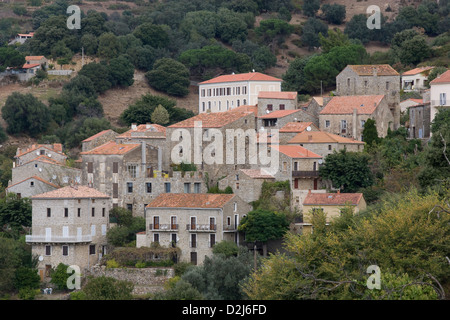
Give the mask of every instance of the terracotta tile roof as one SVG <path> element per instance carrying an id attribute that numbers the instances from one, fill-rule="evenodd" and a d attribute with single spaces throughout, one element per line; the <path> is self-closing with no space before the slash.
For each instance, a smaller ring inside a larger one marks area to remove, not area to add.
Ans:
<path id="1" fill-rule="evenodd" d="M 258 94 L 258 98 L 263 99 L 278 99 L 293 100 L 297 99 L 298 92 L 288 92 L 268 91 L 260 91 Z"/>
<path id="2" fill-rule="evenodd" d="M 234 109 L 229 110 L 229 112 L 253 112 L 257 117 L 258 111 L 257 105 L 241 105 L 241 106 L 233 108 Z"/>
<path id="3" fill-rule="evenodd" d="M 380 65 L 350 65 L 346 66 L 349 67 L 356 73 L 361 76 L 372 76 L 374 72 L 374 68 L 375 68 L 377 72 L 377 76 L 388 76 L 399 75 L 399 73 L 389 65 L 387 64 L 382 64 Z"/>
<path id="4" fill-rule="evenodd" d="M 445 83 L 449 83 L 450 81 L 450 70 L 447 70 L 447 71 L 438 76 L 433 80 L 429 83 L 432 84 Z"/>
<path id="5" fill-rule="evenodd" d="M 250 112 L 230 111 L 224 111 L 226 112 L 203 113 L 182 121 L 169 126 L 169 128 L 194 128 L 194 122 L 201 121 L 203 128 L 219 128 L 238 120 L 250 114 Z"/>
<path id="6" fill-rule="evenodd" d="M 266 172 L 265 169 L 261 168 L 259 169 L 240 169 L 241 172 L 245 174 L 251 178 L 256 179 L 272 179 L 276 178 L 272 175 Z"/>
<path id="7" fill-rule="evenodd" d="M 402 74 L 403 76 L 406 75 L 414 75 L 419 74 L 426 71 L 432 70 L 435 67 L 431 66 L 427 66 L 429 67 L 421 67 L 415 68 L 411 70 L 407 71 Z"/>
<path id="8" fill-rule="evenodd" d="M 209 80 L 199 83 L 200 85 L 203 84 L 221 83 L 225 82 L 229 82 L 252 81 L 279 81 L 281 82 L 283 80 L 270 76 L 257 72 L 251 72 L 249 73 L 233 74 L 229 75 L 225 75 L 219 76 Z"/>
<path id="9" fill-rule="evenodd" d="M 24 165 L 32 162 L 35 161 L 43 162 L 53 164 L 62 165 L 62 163 L 54 159 L 44 155 L 41 155 L 31 160 L 26 162 L 23 164 L 21 165 Z"/>
<path id="10" fill-rule="evenodd" d="M 407 99 L 400 102 L 410 101 L 414 102 L 418 104 L 423 104 L 423 99 L 418 99 L 411 98 Z"/>
<path id="11" fill-rule="evenodd" d="M 306 130 L 308 126 L 309 127 L 313 127 L 318 130 L 320 130 L 311 122 L 288 122 L 287 124 L 282 127 L 279 131 L 281 133 L 289 133 L 302 132 Z"/>
<path id="12" fill-rule="evenodd" d="M 26 149 L 26 150 L 15 156 L 15 158 L 20 157 L 30 152 L 32 152 L 38 149 L 43 148 L 60 154 L 66 157 L 68 157 L 63 153 L 62 152 L 62 144 L 58 143 L 54 143 L 56 144 L 52 144 L 51 147 L 49 145 L 37 144 L 33 145 L 30 147 Z"/>
<path id="13" fill-rule="evenodd" d="M 290 144 L 319 143 L 343 143 L 360 144 L 364 145 L 364 142 L 348 138 L 343 137 L 323 131 L 312 131 L 308 132 L 304 131 L 300 133 L 287 142 Z"/>
<path id="14" fill-rule="evenodd" d="M 342 206 L 346 204 L 357 205 L 361 200 L 364 194 L 360 193 L 313 193 L 309 192 L 303 201 L 303 205 L 315 206 L 318 205 L 329 205 Z"/>
<path id="15" fill-rule="evenodd" d="M 330 101 L 322 110 L 319 114 L 352 114 L 354 109 L 356 108 L 358 114 L 372 114 L 376 109 L 385 95 L 361 95 L 359 96 L 339 96 L 333 97 Z"/>
<path id="16" fill-rule="evenodd" d="M 25 34 L 20 33 L 17 35 L 22 36 L 33 36 L 34 34 L 34 32 L 29 32 L 31 33 Z"/>
<path id="17" fill-rule="evenodd" d="M 120 155 L 125 154 L 141 146 L 140 144 L 121 144 L 117 143 L 114 141 L 110 141 L 106 143 L 91 150 L 79 153 L 82 155 L 91 155 L 95 154 L 100 155 L 113 155 L 111 154 Z"/>
<path id="18" fill-rule="evenodd" d="M 46 57 L 44 56 L 26 56 L 25 59 L 26 61 L 35 60 L 40 60 Z"/>
<path id="19" fill-rule="evenodd" d="M 83 142 L 88 142 L 93 140 L 99 137 L 108 132 L 114 131 L 110 129 L 106 129 L 108 130 L 104 130 L 82 141 Z"/>
<path id="20" fill-rule="evenodd" d="M 293 110 L 277 110 L 264 115 L 258 117 L 258 118 L 263 119 L 281 118 L 292 114 L 298 112 L 302 110 L 298 109 L 295 109 Z"/>
<path id="21" fill-rule="evenodd" d="M 177 193 L 179 194 L 171 193 L 165 193 L 159 195 L 152 201 L 147 206 L 147 208 L 221 208 L 227 203 L 232 200 L 236 196 L 233 194 L 219 194 Z"/>
<path id="22" fill-rule="evenodd" d="M 37 195 L 30 197 L 33 199 L 66 199 L 97 198 L 108 199 L 111 197 L 93 188 L 86 186 L 78 185 L 76 186 L 68 186 L 47 192 L 42 194 Z"/>
<path id="23" fill-rule="evenodd" d="M 11 185 L 6 188 L 7 189 L 31 179 L 38 180 L 51 186 L 55 188 L 59 188 L 60 187 L 52 183 L 37 176 L 33 176 L 28 178 L 27 178 L 21 181 Z"/>
<path id="24" fill-rule="evenodd" d="M 164 138 L 166 135 L 166 127 L 156 124 L 143 124 L 135 126 L 135 129 L 131 129 L 116 137 L 119 138 L 128 138 L 133 137 L 133 133 L 138 133 L 140 138 L 142 137 L 145 138 Z M 145 135 L 145 133 L 152 133 L 154 132 L 158 134 L 156 135 Z"/>
<path id="25" fill-rule="evenodd" d="M 286 155 L 291 158 L 322 158 L 321 156 L 301 146 L 297 145 L 271 145 L 271 147 Z"/>
<path id="26" fill-rule="evenodd" d="M 40 66 L 40 64 L 29 64 L 25 63 L 22 67 L 22 69 L 28 69 Z"/>

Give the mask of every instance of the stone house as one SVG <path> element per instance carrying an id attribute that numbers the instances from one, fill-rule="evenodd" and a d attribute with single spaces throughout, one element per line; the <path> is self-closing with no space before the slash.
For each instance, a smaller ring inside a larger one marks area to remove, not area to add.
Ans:
<path id="1" fill-rule="evenodd" d="M 365 96 L 341 96 L 333 97 L 320 113 L 319 120 L 320 124 L 319 128 L 323 131 L 353 139 L 363 141 L 362 134 L 365 122 L 370 118 L 376 121 L 377 132 L 379 137 L 385 137 L 389 128 L 393 129 L 394 118 L 388 107 L 387 101 L 384 95 L 367 95 Z"/>
<path id="2" fill-rule="evenodd" d="M 82 152 L 88 151 L 93 149 L 110 141 L 115 139 L 119 134 L 111 129 L 107 129 L 100 132 L 82 141 Z"/>
<path id="3" fill-rule="evenodd" d="M 235 194 L 248 203 L 250 203 L 259 199 L 261 193 L 261 189 L 263 182 L 268 181 L 275 181 L 275 177 L 271 174 L 265 171 L 264 169 L 259 168 L 257 169 L 239 169 L 236 173 L 232 173 L 227 176 L 219 181 L 219 188 L 222 190 L 229 186 L 232 188 L 234 194 Z"/>
<path id="4" fill-rule="evenodd" d="M 31 33 L 22 34 L 20 33 L 15 36 L 16 37 L 7 44 L 12 45 L 18 43 L 22 44 L 25 43 L 26 40 L 30 39 L 34 36 L 34 32 L 29 32 Z"/>
<path id="5" fill-rule="evenodd" d="M 432 123 L 437 112 L 440 107 L 450 107 L 450 70 L 447 71 L 440 75 L 430 82 L 430 123 Z M 430 137 L 432 134 L 430 131 Z"/>
<path id="6" fill-rule="evenodd" d="M 42 280 L 49 276 L 49 271 L 60 263 L 79 266 L 82 271 L 98 263 L 103 255 L 106 254 L 106 233 L 109 227 L 109 211 L 111 207 L 111 198 L 107 195 L 87 186 L 74 185 L 65 187 L 34 196 L 32 198 L 32 234 L 26 236 L 26 243 L 32 245 L 32 254 L 39 257 L 38 268 Z"/>
<path id="7" fill-rule="evenodd" d="M 323 107 L 330 101 L 332 97 L 328 96 L 324 96 L 326 97 L 313 97 L 309 103 L 304 107 L 304 111 L 309 112 L 307 113 L 314 115 L 317 119 L 319 116 L 320 111 L 322 111 Z"/>
<path id="8" fill-rule="evenodd" d="M 415 106 L 411 106 L 408 108 L 409 114 L 409 138 L 414 139 L 418 138 L 421 139 L 427 139 L 431 136 L 430 107 L 430 103 L 423 103 Z"/>
<path id="9" fill-rule="evenodd" d="M 401 112 L 407 112 L 408 108 L 412 106 L 416 106 L 424 103 L 424 99 L 417 99 L 412 98 L 401 101 L 400 104 Z"/>
<path id="10" fill-rule="evenodd" d="M 15 193 L 20 198 L 30 197 L 39 194 L 54 190 L 59 188 L 59 186 L 43 179 L 37 176 L 33 176 L 28 178 L 27 178 L 14 184 L 9 185 L 5 190 L 9 193 Z"/>
<path id="11" fill-rule="evenodd" d="M 226 75 L 219 76 L 209 80 L 199 83 L 199 114 L 207 112 L 221 112 L 233 109 L 242 105 L 257 105 L 259 91 L 274 91 L 281 92 L 281 81 L 283 80 L 257 72 Z"/>
<path id="12" fill-rule="evenodd" d="M 338 96 L 351 96 L 374 95 L 385 95 L 387 105 L 393 116 L 393 129 L 395 130 L 399 128 L 400 124 L 400 90 L 401 86 L 399 73 L 387 64 L 381 65 L 348 65 L 340 72 L 336 78 L 336 92 Z"/>
<path id="13" fill-rule="evenodd" d="M 139 235 L 139 244 L 148 246 L 156 242 L 165 247 L 176 246 L 180 248 L 182 254 L 178 257 L 179 261 L 190 262 L 194 264 L 202 264 L 205 256 L 211 256 L 214 244 L 224 240 L 233 241 L 239 245 L 244 239 L 237 229 L 243 216 L 252 210 L 251 206 L 234 194 L 161 194 L 146 206 L 146 235 Z"/>
<path id="14" fill-rule="evenodd" d="M 33 144 L 32 146 L 25 149 L 18 148 L 16 152 L 15 159 L 15 165 L 18 166 L 22 164 L 30 161 L 34 159 L 39 156 L 45 156 L 50 158 L 53 160 L 62 164 L 65 164 L 67 157 L 62 151 L 62 144 L 56 143 L 54 144 Z"/>
<path id="15" fill-rule="evenodd" d="M 260 91 L 258 95 L 257 103 L 258 111 L 258 115 L 260 116 L 273 111 L 282 110 L 293 110 L 298 109 L 297 92 L 287 92 L 265 91 Z"/>
<path id="16" fill-rule="evenodd" d="M 310 233 L 313 231 L 312 216 L 316 210 L 323 210 L 326 215 L 326 221 L 328 225 L 334 218 L 339 217 L 341 213 L 341 209 L 347 205 L 351 206 L 356 214 L 357 213 L 366 209 L 366 202 L 362 193 L 331 193 L 315 192 L 309 191 L 303 202 L 303 224 L 302 222 L 303 233 Z"/>
<path id="17" fill-rule="evenodd" d="M 319 128 L 312 122 L 289 122 L 279 129 L 279 143 L 282 144 L 286 144 L 294 137 L 298 134 L 305 131 L 308 132 L 315 131 L 319 131 Z"/>
<path id="18" fill-rule="evenodd" d="M 418 67 L 407 71 L 401 74 L 401 84 L 402 88 L 405 92 L 418 91 L 423 90 L 427 88 L 428 80 L 428 76 L 430 72 L 434 67 L 430 66 L 425 67 Z"/>
<path id="19" fill-rule="evenodd" d="M 39 64 L 39 65 L 44 67 L 44 69 L 48 69 L 48 59 L 43 56 L 25 56 L 26 64 Z"/>
<path id="20" fill-rule="evenodd" d="M 294 110 L 279 110 L 270 112 L 263 115 L 258 116 L 257 121 L 257 127 L 259 131 L 261 128 L 270 129 L 279 129 L 286 125 L 287 123 L 292 122 L 315 122 L 312 116 L 301 109 L 296 109 Z"/>
<path id="21" fill-rule="evenodd" d="M 359 152 L 364 150 L 365 143 L 361 141 L 356 140 L 347 138 L 337 135 L 332 134 L 328 132 L 322 131 L 303 131 L 288 141 L 288 144 L 299 145 L 323 157 L 324 158 L 328 155 L 333 153 L 334 151 L 338 152 L 344 149 L 351 152 Z"/>

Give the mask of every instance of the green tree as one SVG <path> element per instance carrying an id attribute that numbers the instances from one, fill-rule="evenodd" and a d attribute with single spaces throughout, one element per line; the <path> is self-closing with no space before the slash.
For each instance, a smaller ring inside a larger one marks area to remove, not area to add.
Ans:
<path id="1" fill-rule="evenodd" d="M 370 187 L 373 183 L 373 177 L 368 165 L 369 157 L 367 154 L 353 152 L 349 152 L 344 149 L 338 152 L 334 152 L 326 157 L 323 165 L 319 168 L 320 176 L 324 179 L 330 180 L 334 187 L 340 188 L 343 192 L 355 192 L 360 188 Z"/>
<path id="2" fill-rule="evenodd" d="M 154 300 L 203 300 L 202 294 L 190 283 L 182 279 L 177 280 L 170 288 L 163 292 L 156 293 L 153 297 Z"/>
<path id="3" fill-rule="evenodd" d="M 428 87 L 430 86 L 429 83 L 443 73 L 447 71 L 447 68 L 440 66 L 441 67 L 436 67 L 431 70 L 428 76 L 428 81 L 427 85 Z"/>
<path id="4" fill-rule="evenodd" d="M 335 4 L 324 4 L 321 9 L 324 14 L 326 20 L 330 23 L 339 25 L 342 24 L 345 19 L 346 15 L 346 9 L 345 5 L 342 5 L 334 3 Z"/>
<path id="5" fill-rule="evenodd" d="M 2 116 L 8 125 L 7 130 L 8 134 L 15 134 L 24 133 L 34 137 L 42 133 L 47 129 L 50 119 L 48 111 L 48 107 L 30 93 L 26 94 L 22 94 L 14 91 L 7 99 L 2 109 Z"/>
<path id="6" fill-rule="evenodd" d="M 98 39 L 95 35 L 87 33 L 81 37 L 80 42 L 80 43 L 84 50 L 84 53 L 89 56 L 93 56 L 96 55 L 98 46 Z"/>
<path id="7" fill-rule="evenodd" d="M 256 33 L 261 36 L 264 42 L 268 44 L 271 43 L 275 43 L 280 44 L 284 42 L 287 36 L 289 36 L 293 31 L 294 27 L 287 22 L 283 20 L 277 19 L 268 19 L 266 20 L 262 20 L 259 27 L 255 28 Z"/>
<path id="8" fill-rule="evenodd" d="M 375 120 L 371 119 L 367 119 L 367 121 L 365 122 L 362 134 L 367 146 L 370 146 L 374 144 L 372 143 L 376 143 L 376 144 L 380 143 L 380 139 L 378 136 L 378 134 Z"/>
<path id="9" fill-rule="evenodd" d="M 313 17 L 316 14 L 320 7 L 320 0 L 304 0 L 303 3 L 302 9 L 304 14 L 309 17 Z"/>
<path id="10" fill-rule="evenodd" d="M 213 247 L 213 254 L 222 254 L 226 257 L 236 256 L 239 252 L 239 248 L 235 242 L 231 241 L 225 241 L 225 240 L 215 244 Z"/>
<path id="11" fill-rule="evenodd" d="M 295 58 L 289 65 L 288 69 L 282 76 L 283 81 L 282 84 L 282 91 L 291 91 L 304 92 L 305 90 L 304 84 L 306 80 L 304 72 L 304 69 L 308 62 L 313 56 L 310 56 L 302 58 Z"/>
<path id="12" fill-rule="evenodd" d="M 120 55 L 119 57 L 111 59 L 108 66 L 109 72 L 109 80 L 113 86 L 126 87 L 131 86 L 134 82 L 134 66 L 126 56 Z"/>
<path id="13" fill-rule="evenodd" d="M 169 37 L 165 29 L 160 25 L 149 23 L 143 23 L 134 30 L 133 35 L 137 38 L 141 40 L 144 45 L 149 45 L 154 48 L 165 48 L 169 41 Z"/>
<path id="14" fill-rule="evenodd" d="M 311 50 L 315 47 L 320 47 L 320 42 L 319 33 L 327 34 L 328 30 L 328 26 L 319 20 L 315 18 L 309 18 L 305 24 L 303 28 L 301 39 L 302 39 L 302 43 L 308 46 L 309 50 Z"/>
<path id="15" fill-rule="evenodd" d="M 82 290 L 86 294 L 85 298 L 88 300 L 132 300 L 132 291 L 134 286 L 131 282 L 122 280 L 117 280 L 110 277 L 103 276 L 95 278 L 91 278 Z"/>
<path id="16" fill-rule="evenodd" d="M 218 21 L 216 34 L 220 39 L 226 43 L 232 43 L 233 40 L 245 40 L 247 33 L 247 25 L 243 18 L 241 14 L 234 12 L 225 8 L 220 8 L 217 13 L 217 17 Z"/>
<path id="17" fill-rule="evenodd" d="M 183 97 L 189 95 L 189 70 L 181 63 L 175 60 L 168 58 L 163 58 L 155 62 L 153 70 L 150 71 L 145 74 L 148 84 L 157 90 L 162 91 L 174 96 L 179 96 Z"/>
<path id="18" fill-rule="evenodd" d="M 109 60 L 110 59 L 118 57 L 119 54 L 121 49 L 117 36 L 110 32 L 106 33 L 102 33 L 98 38 L 98 46 L 97 53 L 99 57 Z"/>
<path id="19" fill-rule="evenodd" d="M 6 225 L 13 229 L 17 231 L 21 231 L 23 227 L 31 227 L 31 200 L 28 198 L 19 198 L 16 194 L 12 193 L 8 193 L 5 197 L 0 199 L 0 225 Z"/>
<path id="20" fill-rule="evenodd" d="M 25 58 L 23 54 L 16 50 L 11 46 L 8 46 L 4 47 L 0 47 L 0 72 L 3 72 L 7 67 L 14 68 L 21 68 L 25 62 Z"/>
<path id="21" fill-rule="evenodd" d="M 70 276 L 70 274 L 66 272 L 69 266 L 62 263 L 59 263 L 55 269 L 51 271 L 51 283 L 52 283 L 57 286 L 58 289 L 63 290 L 67 290 L 67 281 Z"/>
<path id="22" fill-rule="evenodd" d="M 340 46 L 346 46 L 350 45 L 350 42 L 347 35 L 343 33 L 340 29 L 329 29 L 327 33 L 327 37 L 321 34 L 319 34 L 319 38 L 320 46 L 322 50 L 323 53 L 327 53 L 331 51 L 332 48 Z"/>
<path id="23" fill-rule="evenodd" d="M 288 228 L 288 222 L 285 215 L 261 209 L 257 209 L 250 212 L 244 217 L 241 220 L 238 230 L 242 232 L 245 232 L 246 238 L 249 242 L 258 241 L 263 242 L 263 252 L 265 257 L 267 254 L 267 241 L 282 238 Z"/>
<path id="24" fill-rule="evenodd" d="M 165 108 L 161 105 L 158 105 L 153 112 L 151 116 L 151 118 L 152 122 L 158 124 L 163 125 L 169 123 L 169 114 Z"/>
<path id="25" fill-rule="evenodd" d="M 112 85 L 108 78 L 110 78 L 108 66 L 104 63 L 91 62 L 83 66 L 82 68 L 78 73 L 78 75 L 82 75 L 87 77 L 92 81 L 95 91 L 100 94 L 111 88 Z"/>

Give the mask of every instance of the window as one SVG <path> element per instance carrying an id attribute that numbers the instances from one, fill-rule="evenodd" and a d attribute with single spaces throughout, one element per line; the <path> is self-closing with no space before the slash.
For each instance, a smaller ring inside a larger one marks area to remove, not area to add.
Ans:
<path id="1" fill-rule="evenodd" d="M 81 217 L 81 208 L 78 208 L 77 211 L 77 217 Z"/>
<path id="2" fill-rule="evenodd" d="M 207 91 L 207 95 L 208 97 L 211 96 L 211 89 L 208 89 Z"/>
<path id="3" fill-rule="evenodd" d="M 350 78 L 347 78 L 347 86 L 350 87 Z"/>
<path id="4" fill-rule="evenodd" d="M 272 111 L 273 109 L 273 105 L 272 104 L 268 104 L 267 106 L 267 110 Z"/>
<path id="5" fill-rule="evenodd" d="M 164 185 L 165 187 L 165 191 L 166 193 L 170 193 L 171 191 L 171 184 L 170 182 L 166 182 Z"/>
<path id="6" fill-rule="evenodd" d="M 133 183 L 131 182 L 127 182 L 127 191 L 128 193 L 132 193 L 133 191 Z"/>
<path id="7" fill-rule="evenodd" d="M 231 224 L 231 217 L 228 216 L 227 219 L 227 226 L 230 226 Z"/>
<path id="8" fill-rule="evenodd" d="M 237 107 L 241 106 L 240 105 L 240 100 L 238 98 L 237 103 Z"/>
<path id="9" fill-rule="evenodd" d="M 242 87 L 243 94 L 247 94 L 247 87 L 245 86 Z"/>
<path id="10" fill-rule="evenodd" d="M 90 245 L 89 248 L 89 254 L 91 255 L 95 255 L 96 248 L 95 247 L 97 246 L 93 245 Z"/>
<path id="11" fill-rule="evenodd" d="M 215 244 L 216 243 L 215 239 L 216 241 L 215 236 L 217 235 L 213 234 L 210 234 L 210 242 L 209 244 L 211 244 L 208 246 L 212 248 Z"/>
<path id="12" fill-rule="evenodd" d="M 239 187 L 239 182 L 236 182 L 236 185 L 235 187 L 238 191 Z"/>
<path id="13" fill-rule="evenodd" d="M 282 165 L 283 172 L 286 172 L 287 170 L 287 162 L 283 162 Z"/>
<path id="14" fill-rule="evenodd" d="M 284 104 L 280 104 L 279 106 L 279 110 L 285 110 L 285 105 Z"/>
<path id="15" fill-rule="evenodd" d="M 446 93 L 440 93 L 440 105 L 442 106 L 446 105 Z"/>
<path id="16" fill-rule="evenodd" d="M 184 193 L 190 193 L 190 188 L 191 184 L 189 183 L 184 183 Z"/>
<path id="17" fill-rule="evenodd" d="M 196 248 L 197 246 L 197 241 L 196 241 L 197 239 L 196 234 L 191 234 L 191 242 L 190 240 L 191 244 L 190 242 L 191 246 L 189 247 L 193 248 Z"/>
<path id="18" fill-rule="evenodd" d="M 332 145 L 328 145 L 328 150 L 332 150 Z"/>
<path id="19" fill-rule="evenodd" d="M 95 208 L 92 208 L 92 212 L 90 213 L 92 213 L 92 217 L 96 216 L 95 215 Z"/>
<path id="20" fill-rule="evenodd" d="M 95 236 L 96 234 L 96 226 L 95 225 L 91 225 L 91 236 Z"/>
<path id="21" fill-rule="evenodd" d="M 201 96 L 204 97 L 205 97 L 205 89 L 202 89 L 201 92 Z"/>
<path id="22" fill-rule="evenodd" d="M 30 187 L 34 187 L 34 181 L 31 181 L 30 183 Z"/>
<path id="23" fill-rule="evenodd" d="M 127 204 L 126 207 L 127 205 L 127 210 L 131 211 L 132 213 L 133 209 L 133 205 L 131 204 Z"/>
<path id="24" fill-rule="evenodd" d="M 330 120 L 325 120 L 325 126 L 326 128 L 330 127 Z"/>
<path id="25" fill-rule="evenodd" d="M 137 168 L 137 166 L 133 164 L 134 165 L 128 165 L 128 169 L 127 167 L 128 173 L 129 173 L 131 178 L 136 178 Z"/>
<path id="26" fill-rule="evenodd" d="M 202 102 L 202 111 L 205 112 L 205 102 Z"/>
<path id="27" fill-rule="evenodd" d="M 118 198 L 118 183 L 113 183 L 112 188 L 113 186 L 113 198 Z"/>
<path id="28" fill-rule="evenodd" d="M 236 95 L 240 95 L 240 87 L 236 87 Z"/>
<path id="29" fill-rule="evenodd" d="M 153 229 L 159 229 L 159 216 L 154 216 L 153 219 Z"/>
<path id="30" fill-rule="evenodd" d="M 40 150 L 40 155 L 45 155 L 45 150 Z"/>
<path id="31" fill-rule="evenodd" d="M 341 129 L 344 130 L 347 128 L 347 124 L 346 120 L 341 120 Z"/>
<path id="32" fill-rule="evenodd" d="M 102 217 L 105 217 L 106 209 L 107 208 L 102 208 Z"/>
<path id="33" fill-rule="evenodd" d="M 51 208 L 47 208 L 47 217 L 51 217 Z"/>
<path id="34" fill-rule="evenodd" d="M 152 183 L 147 182 L 146 185 L 146 191 L 147 193 L 151 193 L 152 191 Z"/>
<path id="35" fill-rule="evenodd" d="M 63 245 L 62 248 L 62 255 L 64 256 L 68 256 L 68 247 L 67 245 Z"/>
<path id="36" fill-rule="evenodd" d="M 231 88 L 227 87 L 229 88 L 226 88 L 226 93 L 227 95 L 231 95 Z"/>
<path id="37" fill-rule="evenodd" d="M 47 256 L 51 256 L 51 250 L 52 252 L 51 248 L 53 248 L 49 245 L 46 245 L 45 248 L 45 255 Z"/>
<path id="38" fill-rule="evenodd" d="M 367 87 L 368 83 L 368 81 L 366 79 L 364 82 L 364 86 Z"/>
<path id="39" fill-rule="evenodd" d="M 237 210 L 237 204 L 238 203 L 234 202 L 234 212 L 238 211 Z"/>
<path id="40" fill-rule="evenodd" d="M 113 173 L 118 173 L 118 162 L 113 162 Z"/>
<path id="41" fill-rule="evenodd" d="M 93 162 L 88 162 L 88 173 L 93 173 Z"/>
<path id="42" fill-rule="evenodd" d="M 154 235 L 153 233 L 153 242 L 158 243 L 159 243 L 159 234 L 155 233 Z"/>
<path id="43" fill-rule="evenodd" d="M 386 85 L 386 90 L 390 89 L 389 88 L 389 84 L 390 84 L 387 80 Z"/>
<path id="44" fill-rule="evenodd" d="M 202 184 L 197 182 L 195 183 L 194 184 L 194 193 L 200 193 L 201 185 Z"/>
<path id="45" fill-rule="evenodd" d="M 68 208 L 64 208 L 64 217 L 68 217 Z"/>

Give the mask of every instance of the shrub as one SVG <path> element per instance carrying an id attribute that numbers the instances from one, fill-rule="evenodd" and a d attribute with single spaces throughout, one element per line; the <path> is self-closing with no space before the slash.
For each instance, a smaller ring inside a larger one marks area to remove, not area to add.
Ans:
<path id="1" fill-rule="evenodd" d="M 36 296 L 40 292 L 39 289 L 35 289 L 27 287 L 19 290 L 18 297 L 22 300 L 34 300 Z"/>

